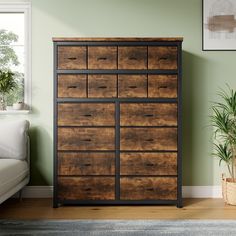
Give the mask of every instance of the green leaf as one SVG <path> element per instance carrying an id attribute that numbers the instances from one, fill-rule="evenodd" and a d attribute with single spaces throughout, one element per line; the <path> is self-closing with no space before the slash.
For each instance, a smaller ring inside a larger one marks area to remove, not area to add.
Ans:
<path id="1" fill-rule="evenodd" d="M 11 91 L 15 88 L 17 87 L 17 85 L 16 81 L 14 77 L 14 72 L 13 74 L 10 70 L 6 71 L 0 70 L 0 93 L 5 94 L 9 93 Z"/>

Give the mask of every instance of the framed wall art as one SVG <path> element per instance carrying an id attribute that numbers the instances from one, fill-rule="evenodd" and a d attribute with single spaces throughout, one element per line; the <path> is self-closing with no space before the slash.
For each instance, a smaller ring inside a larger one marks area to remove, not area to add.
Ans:
<path id="1" fill-rule="evenodd" d="M 236 0 L 203 0 L 202 4 L 203 10 L 203 24 L 202 28 L 203 40 L 202 44 L 203 48 L 203 51 L 214 50 L 220 50 L 224 51 L 231 50 L 236 50 Z"/>

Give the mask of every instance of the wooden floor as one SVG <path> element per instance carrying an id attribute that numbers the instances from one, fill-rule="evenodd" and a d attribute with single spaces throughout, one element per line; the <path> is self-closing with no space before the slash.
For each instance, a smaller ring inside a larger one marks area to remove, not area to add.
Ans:
<path id="1" fill-rule="evenodd" d="M 55 209 L 52 208 L 52 203 L 51 199 L 25 199 L 21 202 L 17 199 L 11 199 L 0 205 L 0 219 L 236 219 L 236 206 L 225 205 L 221 199 L 184 199 L 184 208 L 179 209 L 174 206 L 94 206 L 85 206 L 81 207 L 75 206 L 66 206 Z"/>

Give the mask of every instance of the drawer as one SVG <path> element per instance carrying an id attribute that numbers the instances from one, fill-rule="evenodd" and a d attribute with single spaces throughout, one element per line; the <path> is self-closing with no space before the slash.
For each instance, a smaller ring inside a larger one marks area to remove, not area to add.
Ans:
<path id="1" fill-rule="evenodd" d="M 117 47 L 113 46 L 106 46 L 108 47 L 100 46 L 89 46 L 88 49 L 88 69 L 117 69 Z"/>
<path id="2" fill-rule="evenodd" d="M 148 97 L 165 98 L 176 98 L 177 96 L 177 89 L 178 85 L 177 84 L 178 80 L 176 75 L 149 75 L 148 78 Z"/>
<path id="3" fill-rule="evenodd" d="M 115 105 L 111 103 L 60 103 L 62 104 L 58 104 L 58 125 L 61 126 L 114 126 L 115 124 Z"/>
<path id="4" fill-rule="evenodd" d="M 113 128 L 58 128 L 58 150 L 114 150 L 115 148 L 115 129 Z"/>
<path id="5" fill-rule="evenodd" d="M 59 177 L 58 180 L 58 195 L 59 199 L 64 200 L 64 199 L 69 200 L 114 200 L 115 198 L 115 181 L 114 177 Z"/>
<path id="6" fill-rule="evenodd" d="M 139 150 L 154 151 L 159 150 L 176 151 L 177 149 L 177 128 L 121 128 L 121 132 L 120 137 L 121 135 L 120 146 L 121 150 L 134 150 L 138 151 Z"/>
<path id="7" fill-rule="evenodd" d="M 88 97 L 96 98 L 113 97 L 117 97 L 117 75 L 88 75 Z"/>
<path id="8" fill-rule="evenodd" d="M 59 75 L 58 78 L 58 97 L 61 98 L 83 98 L 87 97 L 86 86 L 86 75 Z"/>
<path id="9" fill-rule="evenodd" d="M 120 174 L 123 175 L 177 175 L 177 153 L 121 153 L 120 158 Z"/>
<path id="10" fill-rule="evenodd" d="M 148 69 L 167 69 L 172 70 L 177 69 L 177 47 L 159 46 L 149 46 L 148 49 Z"/>
<path id="11" fill-rule="evenodd" d="M 121 103 L 120 108 L 120 115 L 121 113 L 120 122 L 121 126 L 177 126 L 177 104 L 175 103 Z"/>
<path id="12" fill-rule="evenodd" d="M 86 69 L 87 67 L 87 55 L 86 57 L 87 51 L 85 46 L 58 46 L 58 69 L 66 70 L 69 69 Z"/>
<path id="13" fill-rule="evenodd" d="M 120 191 L 121 195 L 120 199 L 123 200 L 176 200 L 177 198 L 177 178 L 173 177 L 132 177 L 128 178 L 124 177 L 120 179 L 120 187 L 121 187 Z"/>
<path id="14" fill-rule="evenodd" d="M 111 153 L 83 153 L 69 152 L 63 153 L 65 152 L 59 152 L 58 155 L 58 174 L 61 175 L 114 175 L 115 173 L 115 154 Z"/>
<path id="15" fill-rule="evenodd" d="M 147 76 L 145 75 L 118 75 L 118 96 L 121 97 L 125 98 L 130 97 L 147 97 Z"/>
<path id="16" fill-rule="evenodd" d="M 147 47 L 143 46 L 122 46 L 118 47 L 118 69 L 147 69 Z"/>

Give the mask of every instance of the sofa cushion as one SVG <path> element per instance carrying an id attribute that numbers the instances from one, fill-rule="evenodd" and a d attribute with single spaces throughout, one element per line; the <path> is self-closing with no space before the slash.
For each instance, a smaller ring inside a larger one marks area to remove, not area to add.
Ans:
<path id="1" fill-rule="evenodd" d="M 8 159 L 8 158 L 12 159 L 25 160 L 27 156 L 27 138 L 29 127 L 29 122 L 26 120 L 20 120 L 18 121 L 1 121 L 0 124 L 0 159 Z"/>
<path id="2" fill-rule="evenodd" d="M 12 188 L 13 188 L 23 180 L 29 173 L 29 169 L 28 164 L 26 161 L 10 159 L 0 159 L 0 195 L 4 194 Z"/>

